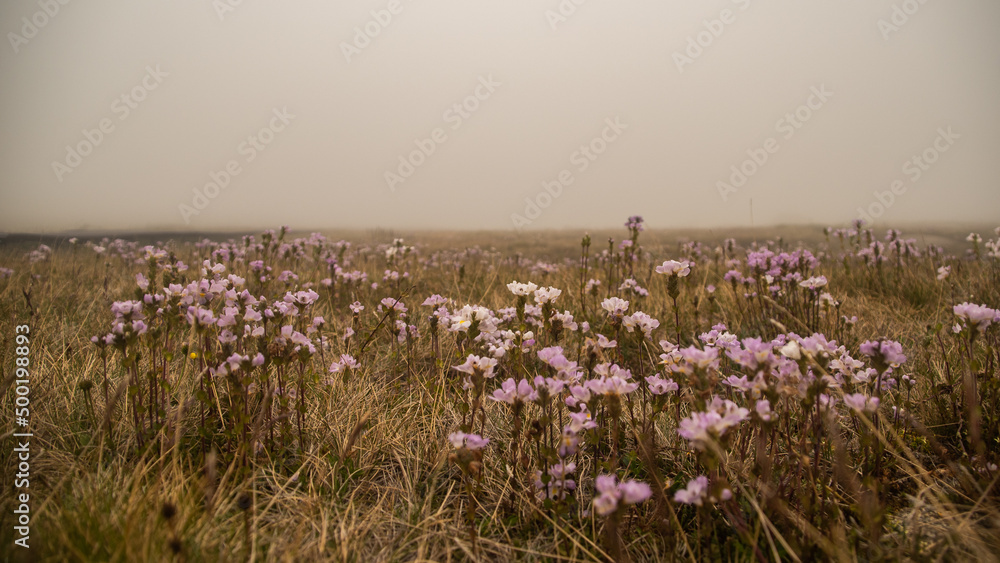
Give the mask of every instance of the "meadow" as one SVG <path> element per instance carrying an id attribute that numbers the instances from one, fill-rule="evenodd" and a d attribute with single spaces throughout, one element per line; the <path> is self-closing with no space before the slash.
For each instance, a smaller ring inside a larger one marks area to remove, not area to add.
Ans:
<path id="1" fill-rule="evenodd" d="M 919 236 L 864 225 L 710 233 L 645 232 L 642 217 L 630 217 L 619 231 L 488 235 L 366 233 L 298 233 L 285 229 L 209 240 L 74 237 L 51 241 L 0 240 L 0 420 L 3 424 L 0 554 L 16 561 L 710 561 L 993 561 L 1000 547 L 1000 230 L 925 229 Z M 16 437 L 31 430 L 30 549 L 16 546 Z M 25 427 L 15 423 L 20 405 L 31 410 Z"/>

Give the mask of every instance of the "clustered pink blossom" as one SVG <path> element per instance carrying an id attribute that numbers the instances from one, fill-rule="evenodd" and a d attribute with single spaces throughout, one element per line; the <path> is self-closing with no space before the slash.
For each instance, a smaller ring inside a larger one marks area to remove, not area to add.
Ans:
<path id="1" fill-rule="evenodd" d="M 649 485 L 635 480 L 630 480 L 619 483 L 614 475 L 604 475 L 597 476 L 595 486 L 598 494 L 593 501 L 594 510 L 598 515 L 607 516 L 617 511 L 620 505 L 631 505 L 645 501 L 653 494 Z"/>
<path id="2" fill-rule="evenodd" d="M 471 451 L 480 450 L 486 446 L 490 440 L 474 434 L 457 431 L 448 435 L 448 440 L 455 449 L 465 448 Z"/>
<path id="3" fill-rule="evenodd" d="M 992 323 L 1000 323 L 1000 310 L 996 310 L 983 305 L 977 305 L 969 302 L 965 302 L 953 307 L 954 314 L 964 323 L 970 326 L 980 333 L 983 333 Z"/>
<path id="4" fill-rule="evenodd" d="M 690 442 L 695 449 L 703 450 L 712 442 L 722 437 L 729 430 L 748 418 L 749 410 L 734 403 L 716 396 L 708 406 L 707 410 L 703 412 L 694 412 L 686 418 L 681 420 L 678 434 Z"/>
<path id="5" fill-rule="evenodd" d="M 673 260 L 667 260 L 655 268 L 655 272 L 673 277 L 685 277 L 690 273 L 691 263 L 686 260 L 679 261 Z"/>

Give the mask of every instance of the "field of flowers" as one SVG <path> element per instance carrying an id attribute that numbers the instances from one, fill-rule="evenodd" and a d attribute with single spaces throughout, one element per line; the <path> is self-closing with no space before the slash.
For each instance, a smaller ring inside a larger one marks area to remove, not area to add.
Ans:
<path id="1" fill-rule="evenodd" d="M 645 244 L 642 217 L 630 217 L 616 240 L 583 239 L 559 259 L 496 248 L 433 249 L 399 239 L 382 244 L 335 241 L 322 235 L 294 236 L 287 228 L 232 240 L 143 244 L 121 240 L 65 240 L 51 246 L 0 245 L 0 371 L 5 438 L 14 431 L 16 325 L 29 325 L 31 334 L 32 558 L 63 561 L 434 560 L 660 561 L 665 560 L 997 560 L 1000 539 L 1000 232 L 970 235 L 960 251 L 920 244 L 897 231 L 875 232 L 861 223 L 820 233 L 816 244 L 725 239 L 722 243 Z M 2 551 L 11 545 L 14 501 L 5 491 L 2 502 Z M 7 490 L 18 460 L 7 445 L 0 452 Z"/>

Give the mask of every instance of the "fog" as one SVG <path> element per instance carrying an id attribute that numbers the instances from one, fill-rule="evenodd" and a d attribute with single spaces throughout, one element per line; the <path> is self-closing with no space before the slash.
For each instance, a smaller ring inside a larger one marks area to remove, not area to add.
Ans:
<path id="1" fill-rule="evenodd" d="M 862 215 L 879 224 L 984 222 L 1000 220 L 1000 4 L 992 0 L 845 0 L 833 2 L 534 0 L 379 0 L 350 2 L 233 0 L 119 2 L 101 1 L 18 0 L 0 4 L 0 21 L 8 42 L 0 50 L 0 231 L 49 232 L 72 229 L 231 230 L 291 225 L 296 228 L 531 229 L 619 227 L 627 216 L 640 213 L 651 227 L 711 227 L 786 224 L 843 224 Z"/>

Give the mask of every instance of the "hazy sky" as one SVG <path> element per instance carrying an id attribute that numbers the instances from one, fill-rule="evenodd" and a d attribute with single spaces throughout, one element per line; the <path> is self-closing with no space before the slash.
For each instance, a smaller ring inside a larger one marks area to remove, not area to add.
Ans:
<path id="1" fill-rule="evenodd" d="M 620 225 L 630 214 L 642 214 L 650 227 L 807 223 L 844 224 L 864 210 L 880 223 L 999 221 L 1000 212 L 1000 3 L 995 0 L 881 0 L 798 1 L 722 0 L 350 0 L 185 0 L 114 1 L 11 0 L 0 3 L 0 28 L 8 40 L 0 49 L 0 232 L 145 228 L 376 227 L 451 229 L 594 228 Z"/>

